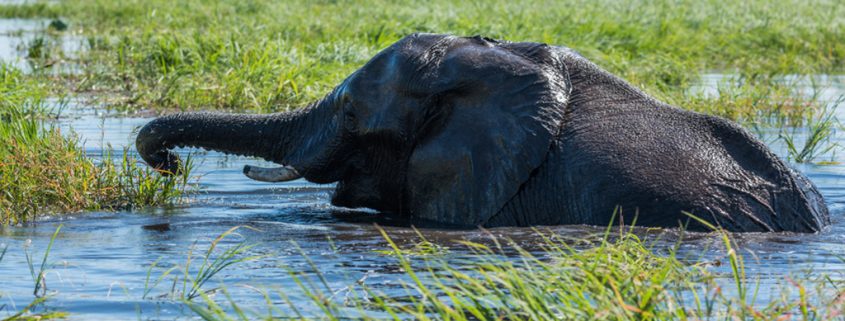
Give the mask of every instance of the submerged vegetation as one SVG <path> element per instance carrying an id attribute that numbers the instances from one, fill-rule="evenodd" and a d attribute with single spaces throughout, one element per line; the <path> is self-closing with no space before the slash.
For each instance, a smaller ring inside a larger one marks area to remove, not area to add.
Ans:
<path id="1" fill-rule="evenodd" d="M 109 152 L 97 161 L 86 155 L 78 140 L 73 135 L 63 135 L 60 129 L 45 122 L 50 115 L 45 89 L 25 77 L 19 70 L 3 65 L 0 68 L 0 169 L 0 225 L 23 223 L 49 213 L 67 213 L 85 210 L 116 209 L 140 206 L 169 204 L 179 199 L 188 185 L 189 171 L 179 176 L 164 177 L 142 165 L 125 151 L 121 160 L 115 160 Z"/>

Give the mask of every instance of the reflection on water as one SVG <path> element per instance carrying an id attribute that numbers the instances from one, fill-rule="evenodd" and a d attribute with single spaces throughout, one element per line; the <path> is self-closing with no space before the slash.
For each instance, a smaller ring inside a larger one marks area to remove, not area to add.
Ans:
<path id="1" fill-rule="evenodd" d="M 40 255 L 59 223 L 64 225 L 49 258 L 58 265 L 47 276 L 48 290 L 55 293 L 47 305 L 71 313 L 74 318 L 135 318 L 138 310 L 147 318 L 173 318 L 191 315 L 181 304 L 155 296 L 168 292 L 170 284 L 153 289 L 153 299 L 142 299 L 146 274 L 151 263 L 160 259 L 158 266 L 168 267 L 184 263 L 191 246 L 204 247 L 214 237 L 234 226 L 247 225 L 256 230 L 240 229 L 240 235 L 224 242 L 229 245 L 239 241 L 261 244 L 249 251 L 267 258 L 227 268 L 209 287 L 214 287 L 223 279 L 233 297 L 244 306 L 262 307 L 264 300 L 250 287 L 292 289 L 297 287 L 284 267 L 305 271 L 312 271 L 302 254 L 311 258 L 333 288 L 341 288 L 368 274 L 368 285 L 374 285 L 397 278 L 395 260 L 373 253 L 374 249 L 384 249 L 386 244 L 371 222 L 380 222 L 400 244 L 419 241 L 414 231 L 381 219 L 378 214 L 334 208 L 327 202 L 332 185 L 315 185 L 301 180 L 276 184 L 261 183 L 244 178 L 241 171 L 244 164 L 270 165 L 257 160 L 208 152 L 197 157 L 196 173 L 202 176 L 200 193 L 192 197 L 188 205 L 169 209 L 150 209 L 138 212 L 87 213 L 46 221 L 36 225 L 2 230 L 0 243 L 9 244 L 9 251 L 0 263 L 1 305 L 6 304 L 14 310 L 32 299 L 32 284 L 23 250 L 26 240 L 32 240 L 31 250 Z M 833 225 L 824 233 L 813 235 L 782 233 L 736 235 L 745 256 L 748 273 L 761 277 L 764 292 L 759 297 L 760 303 L 779 293 L 768 293 L 766 285 L 781 282 L 783 275 L 811 269 L 818 273 L 828 272 L 837 275 L 844 272 L 845 242 L 845 165 L 799 165 L 798 169 L 807 174 L 823 193 L 833 214 Z M 58 124 L 66 133 L 72 130 L 84 139 L 88 155 L 101 156 L 104 146 L 133 147 L 135 132 L 151 118 L 117 117 L 71 104 Z M 723 260 L 719 238 L 708 234 L 689 235 L 681 247 L 681 255 Z M 434 229 L 422 229 L 429 240 L 460 248 L 453 240 L 467 239 L 482 242 L 490 238 L 486 232 Z M 536 248 L 541 241 L 527 228 L 495 228 L 489 233 L 501 238 L 510 238 L 527 248 Z M 604 232 L 600 227 L 560 226 L 547 229 L 567 236 L 584 237 Z M 675 230 L 641 231 L 647 239 L 662 239 L 662 244 L 671 245 L 677 236 Z M 783 149 L 774 149 L 783 156 Z M 728 266 L 719 267 L 726 273 Z M 841 86 L 837 94 L 845 93 Z"/>

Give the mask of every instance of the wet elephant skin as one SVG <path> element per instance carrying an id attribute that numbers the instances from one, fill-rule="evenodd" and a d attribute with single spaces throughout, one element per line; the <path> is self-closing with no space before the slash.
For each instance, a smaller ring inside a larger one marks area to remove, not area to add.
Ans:
<path id="1" fill-rule="evenodd" d="M 173 172 L 178 170 L 179 159 L 170 149 L 182 146 L 200 147 L 228 153 L 260 157 L 284 165 L 276 169 L 244 169 L 249 177 L 269 181 L 282 181 L 301 177 L 316 183 L 337 183 L 332 204 L 348 208 L 366 207 L 414 221 L 462 227 L 579 224 L 607 225 L 614 219 L 641 226 L 674 227 L 681 225 L 698 231 L 711 224 L 732 231 L 777 231 L 818 232 L 829 223 L 829 214 L 821 195 L 808 179 L 776 157 L 764 144 L 732 122 L 712 116 L 686 111 L 656 100 L 592 63 L 571 49 L 537 43 L 498 41 L 486 38 L 414 33 L 383 50 L 323 98 L 298 111 L 263 115 L 212 113 L 182 113 L 163 116 L 147 124 L 136 137 L 139 153 L 150 166 Z M 690 214 L 708 223 L 703 225 Z"/>

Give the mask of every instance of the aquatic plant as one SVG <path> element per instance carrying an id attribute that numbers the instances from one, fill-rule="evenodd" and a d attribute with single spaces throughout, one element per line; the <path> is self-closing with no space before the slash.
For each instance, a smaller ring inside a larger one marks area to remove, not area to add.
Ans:
<path id="1" fill-rule="evenodd" d="M 250 228 L 242 226 L 236 226 L 222 233 L 212 241 L 202 258 L 200 265 L 196 270 L 196 274 L 192 276 L 190 272 L 193 256 L 193 248 L 189 251 L 188 260 L 184 267 L 182 298 L 184 300 L 189 301 L 204 294 L 209 291 L 203 289 L 203 285 L 224 269 L 238 263 L 255 260 L 261 257 L 256 255 L 248 256 L 243 255 L 257 244 L 249 244 L 239 243 L 225 249 L 220 253 L 213 256 L 217 247 L 218 243 L 241 228 Z"/>
<path id="2" fill-rule="evenodd" d="M 760 125 L 768 127 L 787 127 L 802 126 L 806 118 L 816 114 L 818 110 L 826 109 L 825 102 L 820 100 L 817 94 L 822 89 L 824 84 L 814 81 L 813 76 L 799 77 L 791 77 L 779 76 L 749 78 L 742 75 L 726 75 L 716 86 L 715 96 L 693 90 L 672 95 L 666 99 L 684 108 L 735 120 L 747 126 Z M 801 92 L 802 88 L 809 85 L 811 93 Z"/>
<path id="3" fill-rule="evenodd" d="M 107 150 L 99 162 L 85 155 L 84 151 L 77 138 L 71 135 L 63 135 L 60 130 L 46 121 L 51 115 L 46 98 L 48 94 L 47 89 L 28 79 L 19 70 L 0 64 L 0 225 L 25 223 L 44 215 L 55 213 L 68 213 L 83 210 L 115 209 L 172 204 L 178 201 L 190 185 L 190 161 L 186 162 L 187 168 L 182 174 L 164 177 L 145 167 L 137 165 L 138 161 L 125 149 L 121 161 L 117 162 L 111 157 L 111 151 Z"/>
<path id="4" fill-rule="evenodd" d="M 788 158 L 794 162 L 801 163 L 811 162 L 820 156 L 827 154 L 842 146 L 830 140 L 841 125 L 838 120 L 834 115 L 837 108 L 845 99 L 845 97 L 840 97 L 831 107 L 823 109 L 815 115 L 806 118 L 804 128 L 791 127 L 791 128 L 782 127 L 778 137 L 783 140 L 787 148 L 788 154 Z M 806 135 L 802 146 L 797 144 L 796 138 L 800 133 Z"/>
<path id="5" fill-rule="evenodd" d="M 747 277 L 742 257 L 728 233 L 714 232 L 721 241 L 730 273 L 723 275 L 711 271 L 716 263 L 678 256 L 678 247 L 655 248 L 626 228 L 620 228 L 616 234 L 610 227 L 604 235 L 575 247 L 565 236 L 537 231 L 537 236 L 543 241 L 540 250 L 529 251 L 510 241 L 491 236 L 488 244 L 463 241 L 469 253 L 457 258 L 451 254 L 410 256 L 382 230 L 396 260 L 400 290 L 387 286 L 393 294 L 381 292 L 382 285 L 367 285 L 364 277 L 347 287 L 334 289 L 324 282 L 320 271 L 288 271 L 299 287 L 299 293 L 289 288 L 263 292 L 267 306 L 265 313 L 244 309 L 223 289 L 223 302 L 203 293 L 203 302 L 185 302 L 197 315 L 206 320 L 236 320 L 292 318 L 296 319 L 427 320 L 558 320 L 562 319 L 643 320 L 774 320 L 789 319 L 796 315 L 804 320 L 841 320 L 843 311 L 842 282 L 827 278 L 805 279 L 803 284 L 787 276 L 783 294 L 766 305 L 755 304 L 760 285 Z M 348 292 L 341 299 L 339 292 Z"/>
<path id="6" fill-rule="evenodd" d="M 158 267 L 159 260 L 152 263 L 147 270 L 142 298 L 147 298 L 154 289 L 166 278 L 176 272 L 181 272 L 181 280 L 178 275 L 174 279 L 169 292 L 158 297 L 168 297 L 186 302 L 213 292 L 219 289 L 205 289 L 204 286 L 222 271 L 227 268 L 236 264 L 256 260 L 264 257 L 259 255 L 247 255 L 250 250 L 258 244 L 247 244 L 240 242 L 234 245 L 222 249 L 218 246 L 225 238 L 237 235 L 239 229 L 254 229 L 247 226 L 235 226 L 225 231 L 212 240 L 206 250 L 199 255 L 195 253 L 197 242 L 189 249 L 185 263 L 180 265 L 175 265 L 162 271 L 156 279 L 152 280 L 153 271 Z M 194 266 L 195 260 L 199 260 L 199 266 Z M 181 282 L 181 290 L 176 286 Z"/>
<path id="7" fill-rule="evenodd" d="M 48 29 L 52 31 L 58 31 L 58 32 L 67 30 L 68 26 L 65 22 L 60 19 L 52 19 L 48 25 Z"/>
<path id="8" fill-rule="evenodd" d="M 61 229 L 62 225 L 60 224 L 51 238 L 45 251 L 41 263 L 36 271 L 32 255 L 28 251 L 27 247 L 24 248 L 25 255 L 30 272 L 35 285 L 34 287 L 33 294 L 36 297 L 44 297 L 47 293 L 47 288 L 45 280 L 45 274 L 47 270 L 47 259 L 55 240 Z"/>
<path id="9" fill-rule="evenodd" d="M 49 241 L 42 258 L 41 263 L 36 269 L 34 262 L 33 256 L 29 251 L 30 244 L 28 241 L 24 246 L 24 251 L 27 262 L 34 284 L 33 294 L 35 297 L 27 306 L 7 317 L 0 319 L 0 321 L 46 320 L 59 319 L 67 317 L 68 313 L 60 311 L 50 311 L 43 313 L 32 313 L 36 307 L 46 302 L 49 297 L 47 290 L 45 276 L 51 265 L 47 263 L 48 258 L 53 245 L 62 227 L 61 223 L 56 229 Z M 0 254 L 0 262 L 1 262 L 9 246 L 5 246 Z"/>

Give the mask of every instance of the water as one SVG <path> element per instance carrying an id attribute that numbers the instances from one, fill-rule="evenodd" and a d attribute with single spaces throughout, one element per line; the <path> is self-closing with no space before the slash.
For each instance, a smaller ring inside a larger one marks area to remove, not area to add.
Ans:
<path id="1" fill-rule="evenodd" d="M 0 61 L 13 66 L 25 72 L 31 72 L 37 68 L 41 68 L 41 64 L 50 64 L 49 71 L 55 73 L 75 73 L 79 71 L 78 66 L 65 60 L 64 58 L 73 58 L 85 47 L 86 41 L 82 36 L 65 33 L 58 34 L 49 34 L 44 31 L 51 21 L 47 19 L 0 19 Z M 27 50 L 37 39 L 43 40 L 47 46 L 43 50 L 50 50 L 58 55 L 43 62 L 38 62 L 27 59 Z M 51 49 L 55 47 L 55 52 Z"/>
<path id="2" fill-rule="evenodd" d="M 32 226 L 4 229 L 0 235 L 0 241 L 10 247 L 0 266 L 3 300 L 9 310 L 19 309 L 32 299 L 33 281 L 29 275 L 24 249 L 27 243 L 39 260 L 53 232 L 62 223 L 62 230 L 50 254 L 50 261 L 58 265 L 47 274 L 48 293 L 54 293 L 46 307 L 72 313 L 72 317 L 101 319 L 134 317 L 139 310 L 145 318 L 171 318 L 191 315 L 180 303 L 167 299 L 142 299 L 147 268 L 156 260 L 164 267 L 185 264 L 192 245 L 202 250 L 218 235 L 234 226 L 249 226 L 257 230 L 240 229 L 241 235 L 225 242 L 228 246 L 237 242 L 261 243 L 249 253 L 269 256 L 264 259 L 235 266 L 220 274 L 228 289 L 245 306 L 263 302 L 256 292 L 243 286 L 287 289 L 296 287 L 283 266 L 307 271 L 306 256 L 314 261 L 334 287 L 341 288 L 369 273 L 370 282 L 393 278 L 392 273 L 383 275 L 380 271 L 391 268 L 395 273 L 395 260 L 377 254 L 373 251 L 387 249 L 387 244 L 371 223 L 391 224 L 370 211 L 354 211 L 332 207 L 327 200 L 334 185 L 316 185 L 301 180 L 277 184 L 269 184 L 249 180 L 241 173 L 244 164 L 273 166 L 267 162 L 210 152 L 196 156 L 199 162 L 195 171 L 200 177 L 201 192 L 190 199 L 190 205 L 172 209 L 154 209 L 138 212 L 112 212 L 85 213 L 48 219 Z M 87 155 L 101 157 L 105 146 L 131 146 L 137 129 L 152 118 L 116 117 L 72 104 L 57 124 L 65 133 L 74 132 L 84 141 Z M 445 243 L 455 239 L 482 239 L 487 236 L 478 231 L 426 230 L 429 240 Z M 419 241 L 411 228 L 386 227 L 401 244 Z M 531 234 L 529 229 L 514 229 L 501 234 L 516 237 Z M 151 291 L 153 298 L 169 292 L 170 282 Z M 155 269 L 154 278 L 165 270 Z M 292 245 L 292 241 L 301 246 L 301 252 Z M 216 279 L 209 288 L 220 285 Z M 581 228 L 569 228 L 582 233 Z"/>
<path id="3" fill-rule="evenodd" d="M 215 237 L 235 226 L 250 226 L 221 242 L 222 249 L 241 243 L 256 244 L 246 255 L 263 255 L 260 259 L 231 266 L 206 285 L 205 290 L 223 285 L 241 306 L 263 312 L 264 300 L 255 289 L 278 289 L 295 296 L 297 287 L 286 268 L 314 274 L 306 258 L 312 259 L 333 289 L 341 289 L 366 276 L 366 284 L 386 286 L 401 278 L 394 259 L 373 251 L 387 249 L 387 244 L 372 223 L 377 222 L 401 245 L 419 241 L 415 231 L 370 212 L 336 208 L 327 203 L 333 185 L 317 185 L 303 181 L 269 184 L 248 180 L 241 171 L 244 164 L 272 166 L 259 160 L 208 152 L 196 155 L 200 192 L 190 197 L 186 205 L 168 209 L 159 208 L 133 212 L 104 212 L 72 214 L 47 219 L 33 225 L 0 229 L 0 242 L 9 247 L 0 264 L 0 318 L 19 310 L 32 301 L 34 284 L 27 264 L 26 253 L 31 253 L 38 265 L 54 231 L 62 227 L 49 256 L 46 278 L 48 301 L 35 311 L 69 311 L 71 319 L 192 319 L 192 313 L 181 303 L 168 297 L 174 285 L 173 277 L 182 275 L 177 270 L 145 295 L 145 279 L 152 263 L 157 262 L 151 273 L 153 281 L 169 268 L 185 266 L 191 250 L 201 254 Z M 758 301 L 762 303 L 779 291 L 768 286 L 782 283 L 784 275 L 808 270 L 840 276 L 845 270 L 845 227 L 845 165 L 796 165 L 820 188 L 832 212 L 833 225 L 821 234 L 755 233 L 735 235 L 746 259 L 748 273 L 760 277 L 764 290 Z M 120 150 L 125 146 L 133 147 L 135 131 L 152 118 L 132 115 L 114 115 L 72 103 L 57 123 L 65 133 L 74 132 L 84 140 L 88 155 L 100 158 L 106 145 Z M 713 260 L 725 260 L 718 236 L 703 234 L 694 236 L 681 245 L 681 254 Z M 455 240 L 488 241 L 489 235 L 481 231 L 421 229 L 427 239 L 454 248 L 453 258 L 463 254 Z M 0 44 L 8 43 L 20 29 L 23 35 L 42 27 L 44 22 L 0 20 Z M 494 236 L 513 239 L 523 246 L 533 248 L 542 242 L 528 228 L 497 228 L 490 231 Z M 822 77 L 830 85 L 821 94 L 822 99 L 832 102 L 845 93 L 844 77 Z M 575 237 L 581 237 L 603 232 L 601 227 L 577 226 L 549 227 L 552 232 Z M 704 76 L 700 90 L 708 94 L 717 94 L 714 88 L 725 80 L 723 75 L 713 74 Z M 642 232 L 645 238 L 663 238 L 670 245 L 678 231 L 670 230 Z M 0 45 L 0 60 L 19 59 L 20 53 Z M 785 158 L 783 144 L 773 143 L 774 151 Z M 835 141 L 845 144 L 845 136 L 838 134 Z M 6 24 L 16 25 L 18 29 L 7 29 Z M 727 266 L 716 270 L 726 272 Z"/>
<path id="4" fill-rule="evenodd" d="M 784 77 L 779 77 L 778 81 L 794 88 L 800 93 L 807 95 L 812 95 L 817 93 L 820 100 L 830 102 L 837 100 L 843 93 L 843 88 L 845 88 L 845 75 L 818 75 L 811 77 L 806 77 L 798 75 L 789 75 Z M 691 92 L 705 95 L 711 97 L 718 97 L 720 86 L 736 85 L 736 77 L 729 75 L 714 73 L 707 73 L 702 75 L 699 83 L 690 88 Z"/>

